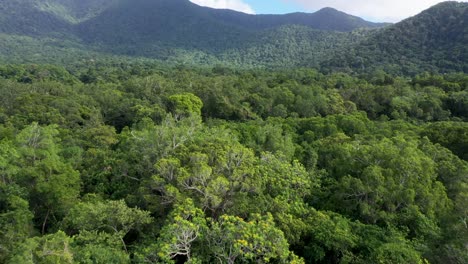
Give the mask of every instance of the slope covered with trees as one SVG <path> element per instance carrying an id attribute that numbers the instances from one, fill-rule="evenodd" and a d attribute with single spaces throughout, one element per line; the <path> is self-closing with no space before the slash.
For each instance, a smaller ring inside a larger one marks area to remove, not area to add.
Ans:
<path id="1" fill-rule="evenodd" d="M 71 36 L 72 29 L 68 22 L 63 19 L 52 14 L 41 10 L 35 5 L 35 1 L 29 0 L 9 0 L 0 2 L 0 33 L 15 35 L 24 35 L 37 37 L 44 36 L 56 36 L 65 33 L 69 33 Z"/>
<path id="2" fill-rule="evenodd" d="M 414 17 L 405 20 L 393 26 L 380 30 L 355 46 L 342 52 L 327 62 L 321 65 L 326 66 L 338 66 L 339 70 L 348 69 L 370 69 L 380 68 L 389 72 L 411 74 L 415 74 L 422 71 L 436 71 L 441 68 L 450 71 L 460 71 L 467 72 L 468 50 L 468 4 L 460 2 L 443 2 L 429 9 Z"/>
<path id="3" fill-rule="evenodd" d="M 198 6 L 186 0 L 126 0 L 104 1 L 48 0 L 33 1 L 29 0 L 5 0 L 0 3 L 0 58 L 7 62 L 45 62 L 68 64 L 77 58 L 93 60 L 112 57 L 124 60 L 156 60 L 174 64 L 209 65 L 218 64 L 242 68 L 248 67 L 281 68 L 303 66 L 316 68 L 324 72 L 343 71 L 358 73 L 370 73 L 378 69 L 382 69 L 393 74 L 403 74 L 413 76 L 424 71 L 437 72 L 466 72 L 468 13 L 467 3 L 445 2 L 435 6 L 414 17 L 393 25 L 372 23 L 327 7 L 312 14 L 296 13 L 281 15 L 251 15 L 228 10 L 219 10 Z"/>

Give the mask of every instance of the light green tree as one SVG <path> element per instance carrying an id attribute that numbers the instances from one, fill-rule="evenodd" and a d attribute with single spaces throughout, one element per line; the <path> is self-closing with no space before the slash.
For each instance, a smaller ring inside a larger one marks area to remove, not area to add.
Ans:
<path id="1" fill-rule="evenodd" d="M 162 229 L 159 237 L 156 243 L 145 249 L 145 252 L 137 256 L 144 262 L 149 263 L 175 263 L 174 259 L 179 258 L 185 259 L 189 263 L 198 263 L 199 259 L 194 251 L 194 244 L 199 243 L 203 238 L 206 233 L 207 226 L 205 217 L 203 211 L 196 207 L 191 199 L 186 199 L 180 203 L 176 204 L 173 211 L 169 215 L 165 225 Z"/>
<path id="2" fill-rule="evenodd" d="M 284 235 L 280 230 L 276 228 L 272 216 L 269 214 L 265 216 L 252 215 L 250 220 L 246 221 L 240 217 L 224 215 L 217 220 L 212 220 L 210 229 L 207 238 L 208 244 L 211 252 L 214 256 L 214 260 L 218 263 L 228 263 L 230 264 L 248 262 L 257 263 L 299 263 L 302 261 L 289 251 L 289 245 Z"/>
<path id="3" fill-rule="evenodd" d="M 184 93 L 182 94 L 176 94 L 169 97 L 169 107 L 175 118 L 179 119 L 190 115 L 201 116 L 201 110 L 203 106 L 203 101 L 195 95 L 191 93 Z"/>
<path id="4" fill-rule="evenodd" d="M 20 159 L 21 166 L 15 179 L 16 183 L 28 190 L 30 206 L 35 208 L 35 217 L 40 223 L 42 234 L 47 230 L 49 219 L 59 219 L 64 216 L 69 209 L 76 203 L 80 189 L 80 179 L 79 174 L 64 158 L 60 156 L 59 132 L 56 126 L 41 127 L 36 122 L 21 131 L 16 137 L 16 143 Z"/>
<path id="5" fill-rule="evenodd" d="M 90 231 L 82 230 L 78 235 L 73 236 L 72 249 L 74 256 L 74 260 L 76 263 L 91 264 L 105 264 L 110 263 L 121 264 L 130 263 L 130 259 L 129 254 L 123 250 L 121 240 L 116 235 L 98 231 Z"/>
<path id="6" fill-rule="evenodd" d="M 29 209 L 29 203 L 23 197 L 22 189 L 15 185 L 6 185 L 0 182 L 0 262 L 5 263 L 10 256 L 13 250 L 33 234 L 33 226 L 32 221 L 33 215 Z"/>
<path id="7" fill-rule="evenodd" d="M 36 237 L 28 239 L 17 247 L 14 251 L 11 258 L 6 263 L 11 264 L 22 263 L 27 264 L 59 264 L 57 263 L 71 264 L 75 263 L 71 247 L 71 243 L 72 239 L 63 232 L 59 231 L 56 233 L 47 235 L 40 237 Z"/>
<path id="8" fill-rule="evenodd" d="M 132 230 L 137 230 L 143 225 L 151 223 L 152 219 L 148 212 L 135 208 L 131 208 L 126 205 L 125 201 L 121 200 L 117 201 L 111 201 L 109 200 L 104 202 L 99 201 L 91 202 L 80 202 L 72 208 L 63 222 L 69 229 L 75 232 L 81 232 L 85 231 L 92 232 L 104 232 L 119 240 L 124 251 L 128 252 L 127 246 L 124 240 L 125 235 Z"/>

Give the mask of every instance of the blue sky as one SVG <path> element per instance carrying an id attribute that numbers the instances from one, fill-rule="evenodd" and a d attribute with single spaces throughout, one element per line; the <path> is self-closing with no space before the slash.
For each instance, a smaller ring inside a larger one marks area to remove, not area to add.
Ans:
<path id="1" fill-rule="evenodd" d="M 189 0 L 200 5 L 216 8 L 227 8 L 247 13 L 264 14 L 281 14 L 293 12 L 314 12 L 324 7 L 332 7 L 349 14 L 355 15 L 371 21 L 380 22 L 397 22 L 408 17 L 413 16 L 430 7 L 442 1 L 438 0 Z M 468 0 L 464 0 L 461 2 L 468 2 Z"/>
<path id="2" fill-rule="evenodd" d="M 265 14 L 280 14 L 296 12 L 301 11 L 306 11 L 302 6 L 298 4 L 291 1 L 290 2 L 278 0 L 244 0 L 244 2 L 251 6 L 256 13 Z"/>

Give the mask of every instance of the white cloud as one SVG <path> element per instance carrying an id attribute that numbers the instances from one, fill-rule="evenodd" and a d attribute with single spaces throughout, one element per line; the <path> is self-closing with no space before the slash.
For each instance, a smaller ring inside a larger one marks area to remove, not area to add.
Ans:
<path id="1" fill-rule="evenodd" d="M 408 17 L 413 16 L 430 7 L 442 1 L 438 0 L 282 0 L 285 2 L 293 2 L 298 3 L 308 10 L 310 11 L 314 11 L 324 7 L 332 7 L 344 12 L 354 15 L 373 20 L 378 21 L 397 22 Z M 467 0 L 462 2 L 467 2 Z"/>
<path id="2" fill-rule="evenodd" d="M 229 9 L 238 11 L 251 14 L 254 14 L 255 12 L 252 7 L 245 3 L 241 0 L 189 0 L 192 2 L 198 5 L 203 6 L 220 9 Z"/>

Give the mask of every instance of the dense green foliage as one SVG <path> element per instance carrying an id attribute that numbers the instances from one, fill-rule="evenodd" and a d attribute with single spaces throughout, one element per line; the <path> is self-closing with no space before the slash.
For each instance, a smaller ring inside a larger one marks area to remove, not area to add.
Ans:
<path id="1" fill-rule="evenodd" d="M 199 7 L 186 0 L 1 0 L 0 6 L 0 263 L 357 263 L 468 264 L 468 67 L 468 4 L 453 2 L 442 3 L 414 17 L 394 25 L 374 24 L 327 7 L 313 14 L 255 15 Z"/>
<path id="2" fill-rule="evenodd" d="M 325 75 L 309 69 L 270 72 L 261 70 L 233 70 L 229 68 L 192 69 L 183 67 L 163 67 L 151 64 L 96 63 L 65 68 L 48 65 L 1 65 L 0 73 L 0 263 L 466 263 L 468 189 L 468 112 L 468 76 L 464 74 L 422 74 L 410 79 L 390 75 L 382 71 L 356 77 L 341 73 Z"/>

